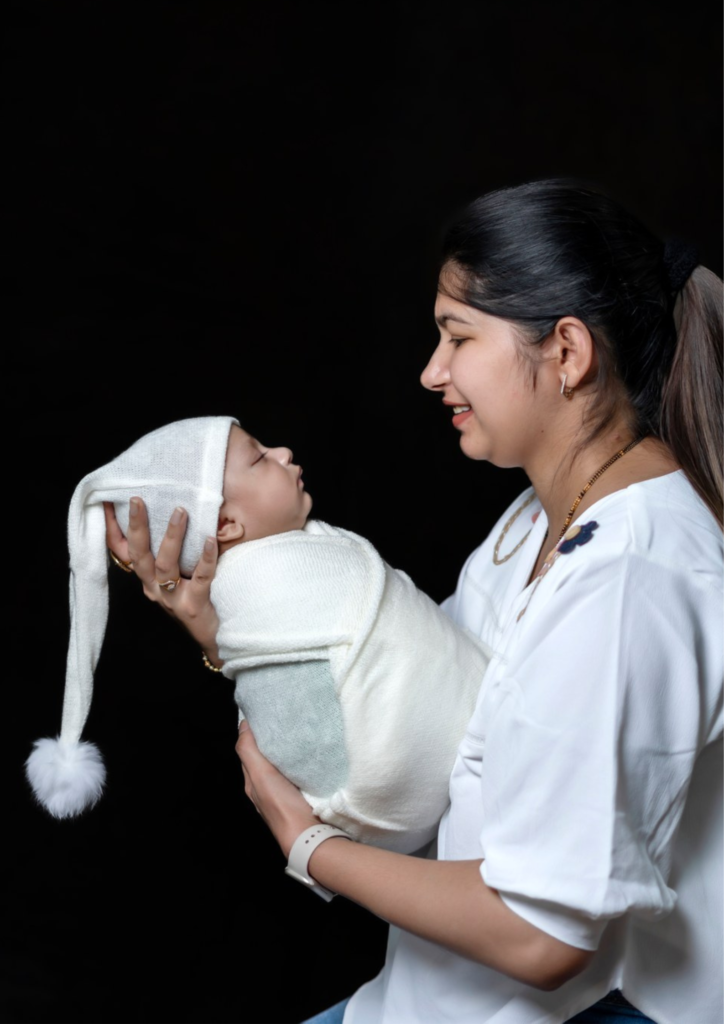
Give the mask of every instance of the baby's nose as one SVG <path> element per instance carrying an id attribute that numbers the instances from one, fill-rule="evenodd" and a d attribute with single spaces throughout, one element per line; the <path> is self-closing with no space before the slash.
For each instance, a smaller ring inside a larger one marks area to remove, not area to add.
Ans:
<path id="1" fill-rule="evenodd" d="M 286 447 L 278 447 L 275 453 L 280 462 L 284 464 L 290 464 L 293 459 L 293 454 L 292 450 Z"/>

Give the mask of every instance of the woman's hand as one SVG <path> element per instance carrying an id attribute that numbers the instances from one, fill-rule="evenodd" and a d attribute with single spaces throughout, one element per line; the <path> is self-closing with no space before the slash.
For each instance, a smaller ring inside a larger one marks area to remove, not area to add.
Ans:
<path id="1" fill-rule="evenodd" d="M 314 816 L 310 807 L 297 787 L 282 775 L 260 752 L 247 721 L 243 720 L 240 727 L 236 750 L 242 764 L 246 793 L 278 842 L 286 859 L 296 838 L 307 828 L 319 823 L 320 819 Z"/>
<path id="2" fill-rule="evenodd" d="M 523 920 L 505 905 L 497 892 L 487 887 L 480 876 L 479 861 L 433 861 L 391 852 L 358 843 L 328 841 L 320 845 L 311 856 L 308 869 L 312 878 L 331 890 L 343 894 L 388 921 L 477 962 L 490 966 L 537 988 L 548 990 L 558 987 L 589 964 L 592 953 L 566 945 Z M 274 835 L 286 858 L 296 838 L 307 828 L 319 823 L 298 789 L 261 754 L 246 720 L 242 722 L 236 748 L 243 767 L 246 792 Z"/>
<path id="3" fill-rule="evenodd" d="M 220 665 L 216 640 L 219 623 L 217 615 L 210 598 L 210 586 L 215 574 L 218 556 L 218 547 L 215 537 L 207 538 L 201 558 L 190 579 L 182 578 L 179 567 L 180 554 L 187 523 L 186 511 L 178 507 L 174 512 L 155 559 L 151 550 L 147 512 L 142 499 L 135 497 L 130 500 L 128 536 L 124 536 L 116 519 L 112 503 L 104 503 L 107 546 L 120 561 L 130 565 L 142 583 L 145 595 L 178 620 L 199 644 L 213 665 Z M 168 590 L 160 586 L 164 581 L 180 579 L 175 588 Z"/>

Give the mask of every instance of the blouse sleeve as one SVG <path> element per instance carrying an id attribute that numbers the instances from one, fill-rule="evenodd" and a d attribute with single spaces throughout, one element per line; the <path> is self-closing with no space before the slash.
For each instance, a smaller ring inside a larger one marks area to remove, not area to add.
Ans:
<path id="1" fill-rule="evenodd" d="M 696 757 L 705 745 L 721 734 L 722 600 L 720 592 L 697 576 L 629 554 L 613 562 L 570 569 L 559 561 L 540 585 L 508 646 L 508 660 L 492 681 L 483 699 L 486 735 L 481 778 L 483 809 L 481 876 L 516 913 L 556 938 L 580 948 L 595 949 L 607 920 L 629 912 L 654 919 L 671 911 L 677 896 L 667 884 L 673 844 Z"/>

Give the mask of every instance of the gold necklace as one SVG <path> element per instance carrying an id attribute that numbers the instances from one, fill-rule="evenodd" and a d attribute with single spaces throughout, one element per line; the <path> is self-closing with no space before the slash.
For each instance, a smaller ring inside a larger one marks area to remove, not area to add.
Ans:
<path id="1" fill-rule="evenodd" d="M 603 473 L 614 463 L 644 439 L 639 437 L 617 452 L 602 466 L 595 473 L 589 480 L 574 501 L 567 515 L 562 529 L 556 542 L 556 547 L 563 537 L 581 501 L 590 488 Z M 500 547 L 505 536 L 512 525 L 525 508 L 534 500 L 536 494 L 532 494 L 523 504 L 507 521 L 495 546 L 493 554 L 493 561 L 496 566 L 502 564 L 514 555 L 525 542 L 530 534 L 530 529 L 519 543 L 504 558 L 499 558 Z M 544 538 L 548 536 L 548 530 Z"/>
<path id="2" fill-rule="evenodd" d="M 624 448 L 615 453 L 590 479 L 578 495 L 570 508 L 562 529 L 556 542 L 556 546 L 563 537 L 581 501 L 590 488 L 603 473 L 614 463 L 644 439 L 640 437 L 631 442 Z"/>
<path id="3" fill-rule="evenodd" d="M 525 542 L 530 534 L 531 530 L 528 531 L 520 542 L 507 554 L 502 558 L 498 558 L 501 545 L 509 529 L 524 510 L 536 497 L 535 493 L 532 493 L 521 506 L 506 522 L 495 546 L 493 554 L 493 561 L 495 565 L 501 565 L 513 556 Z"/>

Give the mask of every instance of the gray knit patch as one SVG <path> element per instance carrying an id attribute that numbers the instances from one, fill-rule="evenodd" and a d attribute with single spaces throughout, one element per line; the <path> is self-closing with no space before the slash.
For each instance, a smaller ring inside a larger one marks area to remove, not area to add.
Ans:
<path id="1" fill-rule="evenodd" d="M 342 712 L 328 660 L 309 661 L 264 665 L 243 670 L 237 676 L 235 699 L 249 722 L 260 750 L 288 778 L 303 790 L 314 796 L 329 796 L 345 784 L 348 772 L 348 762 L 344 736 Z"/>

